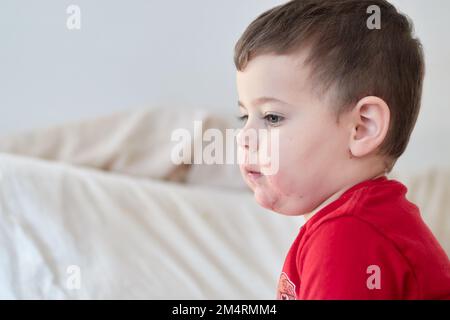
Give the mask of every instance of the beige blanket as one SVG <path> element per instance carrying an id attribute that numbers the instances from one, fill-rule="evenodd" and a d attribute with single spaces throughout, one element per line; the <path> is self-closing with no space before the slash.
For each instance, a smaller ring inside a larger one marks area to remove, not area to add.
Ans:
<path id="1" fill-rule="evenodd" d="M 1 189 L 0 197 L 0 298 L 76 299 L 81 298 L 144 299 L 274 299 L 276 283 L 282 264 L 284 255 L 302 223 L 301 218 L 290 219 L 265 211 L 257 206 L 249 193 L 210 187 L 188 187 L 179 184 L 124 176 L 68 166 L 64 164 L 0 154 Z"/>

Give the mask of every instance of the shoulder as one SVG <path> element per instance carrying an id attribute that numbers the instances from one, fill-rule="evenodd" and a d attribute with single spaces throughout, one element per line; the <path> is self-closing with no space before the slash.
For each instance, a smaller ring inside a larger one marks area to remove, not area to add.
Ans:
<path id="1" fill-rule="evenodd" d="M 394 242 L 388 238 L 386 234 L 375 225 L 355 215 L 340 215 L 335 217 L 321 221 L 315 225 L 313 229 L 308 232 L 304 247 L 308 248 L 313 247 L 318 254 L 328 253 L 333 255 L 338 254 L 366 255 L 371 254 L 368 250 L 399 251 Z"/>
<path id="2" fill-rule="evenodd" d="M 297 262 L 302 279 L 304 292 L 314 292 L 322 294 L 330 293 L 332 297 L 368 297 L 375 296 L 392 298 L 404 295 L 405 279 L 414 285 L 415 277 L 407 261 L 394 243 L 384 236 L 383 232 L 379 230 L 369 223 L 357 217 L 350 215 L 345 215 L 323 221 L 307 238 L 299 255 Z M 384 290 L 370 290 L 368 282 L 373 274 L 379 276 Z"/>

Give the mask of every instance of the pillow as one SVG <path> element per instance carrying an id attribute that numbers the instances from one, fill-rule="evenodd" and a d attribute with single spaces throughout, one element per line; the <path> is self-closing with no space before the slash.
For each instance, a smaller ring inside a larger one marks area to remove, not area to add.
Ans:
<path id="1" fill-rule="evenodd" d="M 191 140 L 186 143 L 197 143 L 204 144 L 202 133 L 211 128 L 215 128 L 223 132 L 228 128 L 236 128 L 236 123 L 232 121 L 232 117 L 216 114 L 200 109 L 191 110 L 172 108 L 145 108 L 79 122 L 41 129 L 36 129 L 23 133 L 18 133 L 0 137 L 0 152 L 40 158 L 48 160 L 56 161 L 134 176 L 197 184 L 201 184 L 246 189 L 236 165 L 174 164 L 171 160 L 171 152 L 178 141 L 170 141 L 174 130 L 184 128 L 190 133 Z M 194 132 L 194 121 L 202 121 L 203 132 Z"/>

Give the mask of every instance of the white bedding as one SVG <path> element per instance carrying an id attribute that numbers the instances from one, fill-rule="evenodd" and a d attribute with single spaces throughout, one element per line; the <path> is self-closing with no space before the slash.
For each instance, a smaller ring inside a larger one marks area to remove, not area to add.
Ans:
<path id="1" fill-rule="evenodd" d="M 0 155 L 1 186 L 0 193 L 0 298 L 66 299 L 79 298 L 107 298 L 254 299 L 274 299 L 276 282 L 283 261 L 284 255 L 302 222 L 302 218 L 286 218 L 261 209 L 255 204 L 250 193 L 207 187 L 189 187 L 168 182 L 146 180 L 76 168 L 66 165 L 8 155 Z M 81 273 L 81 286 L 79 290 L 68 287 L 72 274 L 66 269 L 72 265 L 79 266 Z"/>
<path id="2" fill-rule="evenodd" d="M 175 166 L 169 160 L 171 130 L 181 127 L 191 128 L 194 120 L 204 119 L 206 127 L 226 128 L 231 126 L 228 120 L 199 111 L 180 113 L 175 110 L 141 110 L 134 112 L 51 128 L 43 129 L 0 138 L 0 298 L 67 299 L 131 298 L 170 299 L 273 299 L 279 274 L 286 253 L 303 222 L 301 217 L 286 217 L 261 209 L 244 186 L 236 168 L 228 166 Z M 420 207 L 424 219 L 449 255 L 450 251 L 450 171 L 446 169 L 432 169 L 416 173 L 397 173 L 393 175 L 409 187 L 407 196 Z M 80 289 L 73 288 L 74 278 L 80 270 Z"/>

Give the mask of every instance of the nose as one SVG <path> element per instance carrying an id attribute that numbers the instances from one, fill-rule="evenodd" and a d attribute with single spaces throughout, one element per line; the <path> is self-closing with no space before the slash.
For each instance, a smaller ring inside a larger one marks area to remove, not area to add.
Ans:
<path id="1" fill-rule="evenodd" d="M 258 138 L 257 131 L 255 128 L 251 127 L 244 127 L 244 128 L 240 130 L 237 136 L 237 140 L 238 146 L 245 150 L 246 151 L 250 152 L 254 152 L 258 151 L 258 145 L 259 143 Z"/>

